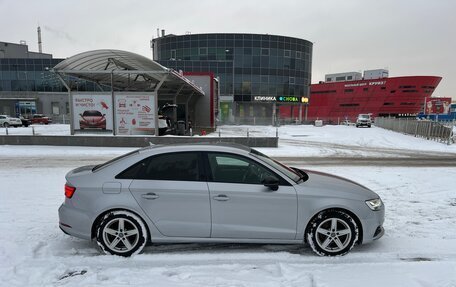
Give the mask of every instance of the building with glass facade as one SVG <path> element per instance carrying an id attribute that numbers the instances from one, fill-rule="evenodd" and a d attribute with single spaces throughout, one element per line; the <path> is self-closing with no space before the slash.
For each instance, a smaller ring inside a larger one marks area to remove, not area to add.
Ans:
<path id="1" fill-rule="evenodd" d="M 312 48 L 313 44 L 306 40 L 290 37 L 264 34 L 218 34 L 161 35 L 163 36 L 152 40 L 154 60 L 167 67 L 186 72 L 213 72 L 220 80 L 220 107 L 219 120 L 223 123 L 243 123 L 272 124 L 275 119 L 290 120 L 300 117 L 303 113 L 302 104 L 309 95 L 309 87 L 311 80 Z"/>
<path id="2" fill-rule="evenodd" d="M 69 113 L 68 94 L 67 90 L 55 74 L 49 70 L 65 59 L 54 59 L 51 54 L 33 52 L 29 51 L 27 44 L 20 44 L 0 42 L 0 114 L 4 114 L 13 116 L 28 115 L 35 113 L 43 113 L 53 117 L 56 122 L 60 122 L 67 117 Z M 97 90 L 95 83 L 73 79 L 70 83 L 72 89 L 82 91 L 92 91 Z"/>

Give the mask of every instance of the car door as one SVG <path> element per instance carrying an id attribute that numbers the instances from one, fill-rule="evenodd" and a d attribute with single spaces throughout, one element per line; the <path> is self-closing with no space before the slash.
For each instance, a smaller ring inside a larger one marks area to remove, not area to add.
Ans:
<path id="1" fill-rule="evenodd" d="M 207 184 L 202 165 L 200 153 L 196 152 L 179 152 L 177 153 L 169 153 L 153 156 L 143 161 L 132 167 L 133 173 L 139 173 L 138 177 L 132 181 L 129 188 L 137 202 L 157 228 L 163 235 L 173 237 L 209 237 L 211 227 L 209 193 Z M 135 167 L 140 172 L 134 172 Z"/>
<path id="2" fill-rule="evenodd" d="M 216 238 L 276 239 L 294 239 L 296 235 L 297 217 L 297 194 L 293 186 L 263 165 L 252 159 L 229 153 L 222 153 L 208 152 L 206 161 L 210 177 L 208 183 L 211 201 L 212 228 L 211 237 Z M 275 191 L 263 184 L 264 178 L 273 176 L 279 179 L 279 187 Z"/>

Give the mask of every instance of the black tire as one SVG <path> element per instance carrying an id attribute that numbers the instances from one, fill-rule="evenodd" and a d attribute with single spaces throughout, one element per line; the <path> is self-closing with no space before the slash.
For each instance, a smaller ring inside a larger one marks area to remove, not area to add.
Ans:
<path id="1" fill-rule="evenodd" d="M 9 126 L 9 124 L 10 123 L 6 122 L 2 125 L 6 128 L 10 127 Z"/>
<path id="2" fill-rule="evenodd" d="M 128 211 L 118 210 L 120 211 L 114 211 L 107 214 L 101 219 L 97 227 L 96 236 L 97 243 L 101 250 L 106 254 L 116 255 L 120 256 L 127 257 L 140 253 L 142 251 L 148 240 L 148 233 L 145 224 L 141 218 L 134 214 Z"/>
<path id="3" fill-rule="evenodd" d="M 320 256 L 341 256 L 347 254 L 354 246 L 357 241 L 358 241 L 359 231 L 358 227 L 355 221 L 350 215 L 343 211 L 337 210 L 327 210 L 321 212 L 313 218 L 306 230 L 306 238 L 309 245 L 316 254 Z"/>

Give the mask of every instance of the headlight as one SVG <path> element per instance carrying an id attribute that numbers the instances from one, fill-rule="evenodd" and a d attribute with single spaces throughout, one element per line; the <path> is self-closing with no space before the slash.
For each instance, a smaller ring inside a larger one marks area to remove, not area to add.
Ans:
<path id="1" fill-rule="evenodd" d="M 370 209 L 374 211 L 375 211 L 379 210 L 382 206 L 383 204 L 381 199 L 379 198 L 375 199 L 373 199 L 365 201 L 365 202 Z"/>

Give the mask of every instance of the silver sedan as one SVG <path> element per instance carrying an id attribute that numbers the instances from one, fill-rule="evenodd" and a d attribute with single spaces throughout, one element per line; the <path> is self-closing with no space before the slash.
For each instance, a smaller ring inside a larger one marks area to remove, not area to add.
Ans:
<path id="1" fill-rule="evenodd" d="M 368 188 L 349 180 L 324 173 L 288 167 L 248 147 L 223 144 L 212 145 L 204 144 L 153 146 L 137 150 L 97 166 L 85 166 L 72 170 L 66 175 L 65 200 L 59 210 L 60 229 L 67 234 L 88 240 L 95 239 L 102 252 L 126 257 L 140 252 L 147 243 L 200 242 L 271 243 L 278 244 L 308 244 L 316 254 L 323 256 L 334 256 L 347 254 L 356 244 L 367 243 L 383 236 L 384 206 L 379 196 Z"/>

